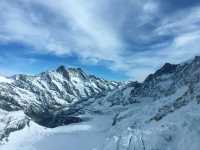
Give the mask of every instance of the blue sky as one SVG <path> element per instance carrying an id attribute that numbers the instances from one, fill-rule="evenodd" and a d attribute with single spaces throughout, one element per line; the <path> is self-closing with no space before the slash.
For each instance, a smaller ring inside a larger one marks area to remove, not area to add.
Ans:
<path id="1" fill-rule="evenodd" d="M 200 0 L 116 0 L 47 0 L 43 1 L 39 0 L 0 0 L 0 74 L 9 75 L 20 73 L 36 74 L 46 70 L 55 68 L 63 63 L 67 67 L 80 67 L 87 72 L 109 79 L 118 80 L 143 80 L 148 74 L 153 72 L 166 62 L 179 63 L 200 54 Z"/>

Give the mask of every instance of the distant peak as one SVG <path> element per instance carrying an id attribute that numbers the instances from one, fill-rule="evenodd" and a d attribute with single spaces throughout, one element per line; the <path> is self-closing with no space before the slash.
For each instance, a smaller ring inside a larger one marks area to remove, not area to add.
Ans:
<path id="1" fill-rule="evenodd" d="M 155 77 L 161 76 L 165 74 L 170 74 L 175 72 L 178 66 L 178 65 L 175 64 L 165 63 L 162 67 L 153 74 L 151 74 L 148 76 L 147 77 L 145 80 L 145 82 L 150 81 Z"/>
<path id="2" fill-rule="evenodd" d="M 69 80 L 69 74 L 64 65 L 59 66 L 56 70 L 58 73 L 62 74 L 65 78 Z"/>
<path id="3" fill-rule="evenodd" d="M 59 66 L 56 70 L 58 72 L 62 72 L 66 71 L 66 69 L 64 65 Z"/>
<path id="4" fill-rule="evenodd" d="M 165 63 L 162 68 L 158 70 L 155 74 L 159 76 L 160 75 L 165 74 L 169 74 L 175 72 L 178 65 L 175 64 Z"/>
<path id="5" fill-rule="evenodd" d="M 200 56 L 195 56 L 194 61 L 200 61 Z"/>
<path id="6" fill-rule="evenodd" d="M 87 79 L 88 77 L 88 75 L 80 68 L 69 68 L 67 69 L 70 75 L 73 76 L 78 76 L 82 78 L 83 79 Z"/>
<path id="7" fill-rule="evenodd" d="M 67 70 L 71 71 L 72 72 L 85 72 L 80 68 L 68 68 Z"/>

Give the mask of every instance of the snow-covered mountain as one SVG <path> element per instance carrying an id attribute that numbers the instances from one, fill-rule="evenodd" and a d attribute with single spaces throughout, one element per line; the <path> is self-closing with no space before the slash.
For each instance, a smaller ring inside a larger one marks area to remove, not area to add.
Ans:
<path id="1" fill-rule="evenodd" d="M 12 134 L 9 140 L 9 133 L 18 130 L 19 133 L 25 133 L 28 127 L 31 131 L 36 129 L 42 134 L 51 133 L 56 130 L 56 134 L 59 128 L 45 130 L 44 127 L 54 127 L 73 123 L 77 123 L 78 127 L 87 130 L 86 135 L 90 135 L 91 132 L 104 138 L 96 140 L 93 138 L 99 145 L 94 149 L 101 150 L 189 150 L 199 150 L 200 128 L 200 109 L 199 105 L 200 101 L 200 57 L 198 56 L 192 60 L 179 64 L 173 64 L 167 63 L 153 74 L 149 75 L 143 83 L 134 82 L 120 83 L 101 79 L 94 76 L 88 75 L 80 69 L 66 69 L 62 66 L 53 71 L 45 72 L 35 76 L 17 75 L 9 79 L 13 82 L 1 82 L 0 87 L 1 129 L 1 141 L 7 140 L 12 141 L 12 137 L 19 135 Z M 92 139 L 84 136 L 79 140 L 90 145 Z M 81 148 L 84 150 L 88 150 L 88 148 Z M 74 138 L 81 138 L 81 135 Z M 91 150 L 95 147 L 92 145 Z M 45 150 L 50 148 L 42 148 Z"/>
<path id="2" fill-rule="evenodd" d="M 196 57 L 192 60 L 181 64 L 175 65 L 167 63 L 160 69 L 153 74 L 149 75 L 144 82 L 132 90 L 128 96 L 134 101 L 137 102 L 130 105 L 125 106 L 126 108 L 119 112 L 115 118 L 115 124 L 110 131 L 104 150 L 141 150 L 189 150 L 198 150 L 200 147 L 199 141 L 200 137 L 199 130 L 200 132 L 200 109 L 199 105 L 200 101 L 200 57 Z M 126 87 L 129 89 L 133 87 Z"/>
<path id="3" fill-rule="evenodd" d="M 92 75 L 88 75 L 79 68 L 71 68 L 65 69 L 65 66 L 59 66 L 56 70 L 44 72 L 40 74 L 34 76 L 26 75 L 16 75 L 11 78 L 0 77 L 0 109 L 3 111 L 1 116 L 5 123 L 1 124 L 3 128 L 8 128 L 11 119 L 10 114 L 20 114 L 19 125 L 21 127 L 14 127 L 16 128 L 9 131 L 12 131 L 23 128 L 27 122 L 27 118 L 30 118 L 41 125 L 48 127 L 55 127 L 61 125 L 68 124 L 81 121 L 81 118 L 77 117 L 82 113 L 80 102 L 87 101 L 89 98 L 98 96 L 116 88 L 120 85 L 120 83 L 106 80 L 96 77 Z M 10 132 L 2 133 L 3 138 L 4 136 L 9 134 Z"/>

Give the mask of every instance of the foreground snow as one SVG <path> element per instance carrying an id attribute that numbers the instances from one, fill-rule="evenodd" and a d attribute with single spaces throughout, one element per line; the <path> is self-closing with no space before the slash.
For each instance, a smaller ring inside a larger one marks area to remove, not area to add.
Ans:
<path id="1" fill-rule="evenodd" d="M 133 106 L 127 110 L 127 112 L 121 116 L 122 121 L 117 124 L 109 133 L 109 138 L 106 142 L 106 147 L 102 150 L 163 150 L 199 150 L 200 146 L 200 125 L 199 127 L 200 121 L 200 109 L 199 104 L 198 106 L 196 102 L 192 102 L 173 113 L 169 114 L 160 121 L 153 121 L 149 120 L 150 117 L 154 110 L 158 106 L 155 102 L 152 106 L 145 106 L 141 107 Z"/>
<path id="2" fill-rule="evenodd" d="M 105 116 L 95 116 L 95 119 L 93 119 L 87 122 L 78 124 L 75 124 L 67 126 L 58 127 L 53 129 L 45 128 L 34 123 L 35 122 L 30 122 L 30 127 L 26 127 L 22 130 L 15 132 L 10 135 L 8 143 L 4 145 L 0 146 L 0 150 L 53 150 L 57 149 L 62 150 L 76 150 L 81 148 L 81 150 L 95 150 L 102 149 L 104 141 L 106 138 L 108 130 L 111 126 L 112 116 L 108 115 L 103 115 Z"/>
<path id="3" fill-rule="evenodd" d="M 113 115 L 93 115 L 91 120 L 87 122 L 54 128 L 54 129 L 45 128 L 38 125 L 33 122 L 30 122 L 30 127 L 27 126 L 22 130 L 14 132 L 10 135 L 9 140 L 5 145 L 0 146 L 0 150 L 53 150 L 57 149 L 62 150 L 130 150 L 134 149 L 139 150 L 189 150 L 187 149 L 195 150 L 199 150 L 200 145 L 199 141 L 200 137 L 200 108 L 195 101 L 178 110 L 174 113 L 168 115 L 160 121 L 150 121 L 149 118 L 154 113 L 154 109 L 160 105 L 157 101 L 153 105 L 149 106 L 148 103 L 144 104 L 132 105 L 123 113 L 118 116 L 122 119 L 116 126 L 112 126 L 113 120 Z"/>

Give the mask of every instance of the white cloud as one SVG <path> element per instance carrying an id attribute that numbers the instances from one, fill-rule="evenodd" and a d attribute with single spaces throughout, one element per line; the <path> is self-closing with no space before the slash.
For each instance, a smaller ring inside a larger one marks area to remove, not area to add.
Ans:
<path id="1" fill-rule="evenodd" d="M 144 4 L 143 8 L 146 13 L 148 13 L 152 14 L 153 12 L 153 14 L 157 12 L 158 12 L 159 8 L 159 4 L 154 1 L 149 1 L 145 4 Z"/>
<path id="2" fill-rule="evenodd" d="M 193 7 L 189 9 L 180 11 L 175 14 L 171 16 L 167 16 L 167 17 L 163 19 L 161 24 L 157 29 L 156 31 L 158 35 L 173 34 L 178 35 L 180 33 L 185 33 L 190 32 L 196 30 L 200 30 L 199 27 L 199 23 L 198 25 L 200 18 L 200 8 L 198 5 L 197 7 Z"/>
<path id="3" fill-rule="evenodd" d="M 200 29 L 199 31 L 191 32 L 192 33 L 181 34 L 181 35 L 176 37 L 175 42 L 174 40 L 175 47 L 180 48 L 178 47 L 183 47 L 189 44 L 190 44 L 195 41 L 200 39 Z"/>
<path id="4" fill-rule="evenodd" d="M 199 54 L 200 30 L 199 25 L 200 8 L 196 7 L 186 11 L 185 10 L 171 16 L 166 16 L 157 24 L 153 22 L 154 17 L 159 17 L 160 4 L 153 0 L 134 0 L 125 2 L 117 1 L 109 1 L 104 0 L 100 1 L 92 0 L 60 0 L 58 3 L 53 0 L 15 0 L 16 3 L 10 0 L 0 0 L 0 19 L 3 20 L 0 24 L 0 42 L 18 41 L 33 46 L 37 53 L 52 53 L 58 55 L 67 55 L 76 54 L 82 63 L 94 64 L 104 62 L 108 62 L 106 67 L 116 71 L 121 71 L 129 77 L 134 79 L 143 80 L 145 76 L 153 71 L 167 61 L 177 63 L 195 55 Z M 159 43 L 154 43 L 147 47 L 143 46 L 148 42 L 168 34 L 174 38 L 171 42 Z M 134 49 L 128 50 L 126 46 L 135 42 L 144 43 L 139 45 L 146 47 L 141 52 Z M 142 27 L 152 22 L 156 29 L 148 32 Z M 107 5 L 107 12 L 101 6 Z M 119 7 L 114 4 L 121 4 Z M 130 42 L 127 43 L 127 37 Z"/>

